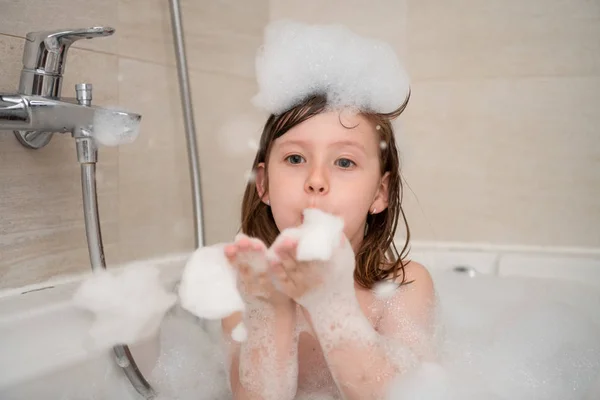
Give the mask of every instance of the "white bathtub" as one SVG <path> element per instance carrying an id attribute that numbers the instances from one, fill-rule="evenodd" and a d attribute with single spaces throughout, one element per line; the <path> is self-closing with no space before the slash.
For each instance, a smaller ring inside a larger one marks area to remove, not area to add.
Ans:
<path id="1" fill-rule="evenodd" d="M 83 278 L 89 275 L 83 275 L 57 279 L 53 282 L 0 292 L 0 379 L 0 399 L 32 399 L 36 398 L 67 399 L 141 399 L 117 365 L 112 351 L 96 347 L 90 342 L 88 333 L 94 320 L 90 314 L 73 306 L 70 300 Z M 202 322 L 176 306 L 167 316 L 163 325 L 167 332 L 176 328 L 179 337 L 174 337 L 178 343 L 170 343 L 169 355 L 176 356 L 182 345 L 209 355 L 199 354 L 198 358 L 187 357 L 188 365 L 172 365 L 173 373 L 177 374 L 177 368 L 192 369 L 206 377 L 197 376 L 189 385 L 202 384 L 215 387 L 215 394 L 222 396 L 216 380 L 221 379 L 221 387 L 226 383 L 221 371 L 210 370 L 202 371 L 202 358 L 214 357 L 220 327 L 218 323 Z M 161 350 L 161 338 L 159 334 L 151 338 L 129 346 L 137 365 L 147 379 L 151 379 L 160 360 Z M 181 274 L 183 262 L 155 264 L 161 271 L 161 279 L 167 287 L 173 287 Z M 164 379 L 160 382 L 152 381 L 154 388 L 158 384 L 169 385 Z M 180 332 L 185 329 L 185 336 Z"/>
<path id="2" fill-rule="evenodd" d="M 498 379 L 491 381 L 473 371 L 451 376 L 455 385 L 470 386 L 476 379 L 500 399 L 506 394 L 515 399 L 553 399 L 564 391 L 573 394 L 569 399 L 600 400 L 600 366 L 585 357 L 600 355 L 600 301 L 600 256 L 593 251 L 583 252 L 490 247 L 468 248 L 456 245 L 415 244 L 412 257 L 428 266 L 435 279 L 445 317 L 450 320 L 445 329 L 454 342 L 448 349 L 464 354 L 499 345 L 498 352 L 486 356 L 489 361 L 509 348 L 515 350 L 515 357 L 480 363 L 478 369 L 495 368 L 492 375 L 513 379 L 509 369 L 530 361 L 517 355 L 526 354 L 529 344 L 536 344 L 536 328 L 557 323 L 574 327 L 571 331 L 562 328 L 553 335 L 543 332 L 540 336 L 550 347 L 537 349 L 550 354 L 554 345 L 573 339 L 575 360 L 563 361 L 579 365 L 559 371 L 541 371 L 552 378 L 558 376 L 566 382 L 537 383 L 536 389 L 527 384 L 526 379 L 544 379 L 544 375 L 523 377 L 525 386 L 514 385 L 509 393 L 499 386 Z M 38 398 L 61 399 L 141 399 L 115 364 L 111 353 L 89 347 L 85 340 L 92 317 L 70 305 L 68 301 L 79 282 L 76 277 L 58 282 L 0 292 L 0 399 L 29 399 Z M 141 370 L 154 386 L 178 398 L 211 399 L 228 398 L 218 339 L 219 324 L 203 324 L 176 308 L 163 326 L 163 336 L 130 346 Z M 172 285 L 177 280 L 182 265 L 165 265 L 162 275 L 165 284 Z M 449 272 L 456 266 L 467 266 L 479 271 L 477 276 Z M 507 326 L 516 326 L 520 335 L 509 343 L 498 339 L 511 334 Z M 537 312 L 533 321 L 527 317 L 528 312 Z M 451 369 L 460 372 L 464 363 Z M 426 392 L 413 392 L 425 399 Z M 472 398 L 479 389 L 475 383 Z M 550 276 L 559 280 L 545 282 Z"/>

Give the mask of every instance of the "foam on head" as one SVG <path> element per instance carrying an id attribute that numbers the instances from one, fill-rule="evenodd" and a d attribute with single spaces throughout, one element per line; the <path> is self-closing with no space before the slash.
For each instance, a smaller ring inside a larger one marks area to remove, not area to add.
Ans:
<path id="1" fill-rule="evenodd" d="M 346 107 L 359 110 L 386 113 L 394 111 L 404 103 L 409 93 L 409 79 L 392 48 L 385 42 L 360 36 L 341 25 L 309 25 L 286 20 L 271 23 L 265 30 L 264 44 L 256 57 L 256 70 L 259 92 L 253 99 L 254 105 L 273 114 L 280 114 L 292 107 L 311 95 L 318 94 L 326 94 L 329 105 L 333 108 Z"/>

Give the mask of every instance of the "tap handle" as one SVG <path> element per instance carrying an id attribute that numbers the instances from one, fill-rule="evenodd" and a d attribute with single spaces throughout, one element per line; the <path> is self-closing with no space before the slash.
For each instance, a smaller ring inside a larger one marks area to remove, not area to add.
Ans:
<path id="1" fill-rule="evenodd" d="M 57 74 L 62 75 L 64 71 L 65 59 L 67 51 L 71 44 L 76 41 L 82 39 L 89 39 L 112 35 L 116 29 L 109 27 L 91 27 L 92 28 L 58 30 L 50 31 L 31 32 L 26 35 L 26 42 L 24 52 L 23 61 L 24 69 L 31 70 L 48 74 Z"/>

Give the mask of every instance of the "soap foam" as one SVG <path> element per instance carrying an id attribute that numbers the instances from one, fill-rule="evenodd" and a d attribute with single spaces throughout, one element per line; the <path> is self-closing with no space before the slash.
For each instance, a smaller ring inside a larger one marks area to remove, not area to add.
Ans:
<path id="1" fill-rule="evenodd" d="M 395 294 L 399 286 L 398 284 L 392 281 L 381 281 L 383 282 L 378 282 L 374 285 L 373 290 L 375 296 L 380 299 L 383 299 L 391 297 Z"/>
<path id="2" fill-rule="evenodd" d="M 538 279 L 483 276 L 472 278 L 454 275 L 450 272 L 432 274 L 439 293 L 445 335 L 437 364 L 425 364 L 410 373 L 398 378 L 391 390 L 389 400 L 416 398 L 428 400 L 465 400 L 498 399 L 528 400 L 533 399 L 558 400 L 588 400 L 600 398 L 600 318 L 596 310 L 600 302 L 600 292 L 594 288 L 570 282 Z"/>
<path id="3" fill-rule="evenodd" d="M 130 114 L 122 111 L 110 109 L 96 108 L 94 115 L 92 129 L 92 135 L 97 144 L 111 147 L 131 143 L 139 136 L 140 126 L 140 117 L 134 114 Z"/>
<path id="4" fill-rule="evenodd" d="M 329 214 L 317 209 L 307 209 L 303 211 L 304 221 L 302 228 L 302 235 L 298 244 L 296 257 L 300 261 L 320 260 L 325 261 L 331 259 L 334 249 L 340 246 L 344 224 L 343 220 L 339 217 Z"/>
<path id="5" fill-rule="evenodd" d="M 245 306 L 237 288 L 235 272 L 229 263 L 224 253 L 225 244 L 220 244 L 197 249 L 187 263 L 184 270 L 179 288 L 179 295 L 182 307 L 200 318 L 213 319 L 221 319 L 239 311 L 244 311 Z"/>
<path id="6" fill-rule="evenodd" d="M 311 25 L 284 20 L 271 23 L 265 30 L 264 43 L 256 57 L 256 70 L 259 92 L 252 100 L 255 106 L 274 114 L 281 114 L 307 97 L 316 94 L 326 94 L 329 105 L 334 108 L 347 107 L 365 111 L 373 111 L 383 113 L 392 112 L 404 103 L 409 93 L 409 79 L 392 48 L 385 42 L 360 36 L 342 25 Z"/>
<path id="7" fill-rule="evenodd" d="M 72 301 L 75 306 L 92 312 L 96 318 L 90 330 L 91 338 L 96 346 L 110 347 L 119 344 L 135 343 L 156 333 L 165 314 L 176 303 L 176 296 L 166 291 L 160 282 L 158 269 L 152 265 L 134 264 L 124 269 L 117 274 L 102 269 L 96 272 L 82 283 L 74 294 Z"/>
<path id="8" fill-rule="evenodd" d="M 564 281 L 486 276 L 471 278 L 449 272 L 439 273 L 431 272 L 439 297 L 445 334 L 438 360 L 423 364 L 399 378 L 389 396 L 390 400 L 413 398 L 428 400 L 482 400 L 495 399 L 528 400 L 542 398 L 546 400 L 597 400 L 600 396 L 600 290 L 585 285 Z M 161 353 L 149 380 L 159 393 L 158 399 L 187 399 L 212 400 L 230 397 L 225 368 L 225 355 L 218 335 L 211 334 L 205 324 L 211 323 L 218 334 L 221 326 L 217 321 L 201 321 L 186 312 L 176 313 L 178 307 L 173 307 L 161 324 L 160 333 Z M 28 383 L 0 389 L 0 398 L 21 399 L 44 397 L 65 399 L 98 398 L 134 399 L 139 397 L 107 351 L 100 359 L 91 359 L 74 367 L 57 370 Z M 92 299 L 94 292 L 100 292 L 101 301 L 93 302 L 101 309 L 114 309 L 116 318 L 121 318 L 132 302 L 143 308 L 155 300 L 150 295 L 136 296 L 131 288 L 123 293 L 114 281 L 109 280 L 109 285 L 90 284 L 90 290 L 84 290 Z M 57 345 L 43 333 L 48 324 L 56 324 L 56 319 L 43 318 L 30 327 L 41 333 L 38 340 L 46 341 L 49 347 Z M 135 280 L 127 281 L 133 285 L 148 286 L 142 282 L 153 274 L 140 268 L 135 274 Z M 316 393 L 302 398 L 311 399 L 336 399 Z M 73 327 L 64 325 L 65 332 Z"/>
<path id="9" fill-rule="evenodd" d="M 296 257 L 298 261 L 326 261 L 330 260 L 335 249 L 340 247 L 341 243 L 344 225 L 343 219 L 332 214 L 327 213 L 321 210 L 312 208 L 308 208 L 303 211 L 304 221 L 302 225 L 297 227 L 288 228 L 281 232 L 269 250 L 269 257 L 277 258 L 273 250 L 284 240 L 288 238 L 299 240 L 296 252 Z"/>

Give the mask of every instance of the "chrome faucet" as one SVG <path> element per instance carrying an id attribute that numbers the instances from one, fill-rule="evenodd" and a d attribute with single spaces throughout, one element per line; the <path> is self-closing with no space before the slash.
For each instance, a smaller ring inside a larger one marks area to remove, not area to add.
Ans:
<path id="1" fill-rule="evenodd" d="M 65 70 L 66 58 L 68 50 L 75 41 L 113 35 L 115 29 L 108 27 L 94 27 L 87 29 L 32 32 L 27 34 L 23 58 L 23 68 L 21 74 L 19 94 L 36 95 L 52 98 L 58 98 L 61 92 L 62 78 Z"/>
<path id="2" fill-rule="evenodd" d="M 76 142 L 77 159 L 80 165 L 81 172 L 85 227 L 92 270 L 97 271 L 106 268 L 101 234 L 96 185 L 96 168 L 98 148 L 97 144 L 116 145 L 137 135 L 141 115 L 92 106 L 92 84 L 82 83 L 76 85 L 76 98 L 61 98 L 62 79 L 65 68 L 67 51 L 73 42 L 80 39 L 107 36 L 114 33 L 114 29 L 110 28 L 95 27 L 90 29 L 35 32 L 27 34 L 18 94 L 0 94 L 0 130 L 13 130 L 20 143 L 29 148 L 38 149 L 46 146 L 55 132 L 71 132 Z M 113 348 L 118 363 L 137 391 L 148 400 L 155 396 L 154 390 L 139 370 L 127 345 L 118 345 Z"/>
<path id="3" fill-rule="evenodd" d="M 27 34 L 23 58 L 23 67 L 17 94 L 0 94 L 0 130 L 13 130 L 16 137 L 24 146 L 34 149 L 42 148 L 49 143 L 54 133 L 71 132 L 74 137 L 84 136 L 93 137 L 93 121 L 101 109 L 103 118 L 110 118 L 112 112 L 117 120 L 123 120 L 123 116 L 129 116 L 132 121 L 139 123 L 141 116 L 111 109 L 107 115 L 107 110 L 91 106 L 91 84 L 76 84 L 77 98 L 61 98 L 62 81 L 67 59 L 67 53 L 72 43 L 78 40 L 112 35 L 115 29 L 107 27 L 93 27 L 85 29 L 32 32 Z"/>

